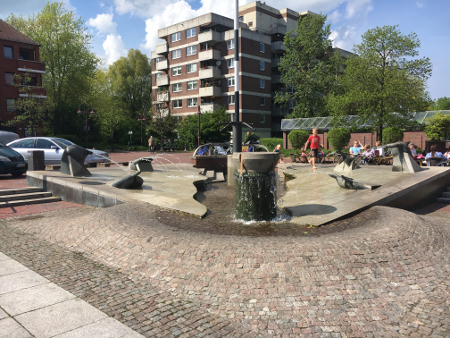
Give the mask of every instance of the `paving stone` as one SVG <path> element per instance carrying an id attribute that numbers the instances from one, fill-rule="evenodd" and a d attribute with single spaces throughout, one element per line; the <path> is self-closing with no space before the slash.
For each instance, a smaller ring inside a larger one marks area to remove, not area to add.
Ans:
<path id="1" fill-rule="evenodd" d="M 0 338 L 33 338 L 33 336 L 19 324 L 12 318 L 9 318 L 11 317 L 0 320 Z"/>

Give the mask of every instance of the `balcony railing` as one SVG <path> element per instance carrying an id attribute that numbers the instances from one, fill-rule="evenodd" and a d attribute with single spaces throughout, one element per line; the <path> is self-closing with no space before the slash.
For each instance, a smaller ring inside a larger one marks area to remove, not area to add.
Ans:
<path id="1" fill-rule="evenodd" d="M 163 70 L 168 69 L 168 60 L 166 59 L 167 60 L 163 60 L 156 63 L 156 69 L 159 71 Z"/>
<path id="2" fill-rule="evenodd" d="M 220 69 L 216 67 L 208 66 L 210 67 L 200 69 L 199 72 L 199 78 L 202 79 L 218 79 L 221 77 L 222 73 Z"/>
<path id="3" fill-rule="evenodd" d="M 168 102 L 170 98 L 169 97 L 169 93 L 167 92 L 159 92 L 157 95 L 157 102 Z"/>
<path id="4" fill-rule="evenodd" d="M 271 44 L 271 48 L 273 52 L 280 51 L 286 51 L 286 47 L 282 41 L 276 41 Z"/>
<path id="5" fill-rule="evenodd" d="M 201 112 L 205 112 L 214 111 L 218 109 L 219 107 L 219 105 L 215 103 L 201 103 Z"/>
<path id="6" fill-rule="evenodd" d="M 272 59 L 271 62 L 271 66 L 274 67 L 278 67 L 280 64 L 280 59 Z"/>
<path id="7" fill-rule="evenodd" d="M 165 86 L 169 84 L 169 79 L 168 75 L 164 75 L 157 78 L 157 86 Z"/>
<path id="8" fill-rule="evenodd" d="M 168 53 L 168 46 L 167 42 L 166 42 L 156 45 L 156 54 L 158 54 L 160 55 Z"/>
<path id="9" fill-rule="evenodd" d="M 17 60 L 18 67 L 18 71 L 24 72 L 35 73 L 45 73 L 46 66 L 44 62 L 25 60 L 21 59 Z"/>
<path id="10" fill-rule="evenodd" d="M 219 50 L 209 49 L 207 50 L 201 50 L 199 54 L 199 59 L 200 61 L 211 60 L 211 59 L 215 60 L 219 60 L 221 57 L 221 53 Z"/>
<path id="11" fill-rule="evenodd" d="M 272 84 L 275 83 L 284 83 L 281 80 L 281 75 L 273 75 L 272 74 L 271 79 Z"/>
<path id="12" fill-rule="evenodd" d="M 221 41 L 221 34 L 218 32 L 211 30 L 210 31 L 202 32 L 198 35 L 198 42 L 200 43 L 209 42 L 216 43 Z"/>
<path id="13" fill-rule="evenodd" d="M 212 87 L 206 87 L 200 88 L 199 92 L 199 96 L 202 97 L 220 97 L 222 93 L 221 87 L 214 87 L 210 86 Z"/>

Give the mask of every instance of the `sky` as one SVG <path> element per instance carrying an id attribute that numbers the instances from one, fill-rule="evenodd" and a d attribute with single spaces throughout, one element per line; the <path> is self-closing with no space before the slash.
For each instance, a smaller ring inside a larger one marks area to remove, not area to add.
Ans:
<path id="1" fill-rule="evenodd" d="M 419 50 L 419 57 L 429 57 L 433 65 L 433 72 L 428 82 L 428 89 L 432 100 L 445 96 L 450 97 L 450 90 L 448 84 L 450 77 L 450 0 L 273 0 L 264 0 L 265 4 L 279 9 L 288 8 L 298 12 L 309 11 L 326 14 L 332 31 L 331 38 L 335 46 L 351 51 L 354 45 L 361 42 L 361 35 L 369 29 L 386 25 L 399 25 L 399 29 L 403 34 L 416 33 L 421 43 Z M 233 18 L 235 0 L 64 0 L 58 0 L 65 3 L 66 8 L 73 11 L 86 22 L 86 26 L 93 37 L 92 50 L 104 60 L 104 66 L 111 64 L 119 58 L 126 55 L 129 49 L 139 49 L 149 56 L 155 45 L 162 42 L 157 36 L 158 29 L 211 12 Z M 27 16 L 40 11 L 49 0 L 0 0 L 0 18 L 4 19 L 11 13 Z M 240 0 L 239 5 L 249 4 L 253 0 Z"/>

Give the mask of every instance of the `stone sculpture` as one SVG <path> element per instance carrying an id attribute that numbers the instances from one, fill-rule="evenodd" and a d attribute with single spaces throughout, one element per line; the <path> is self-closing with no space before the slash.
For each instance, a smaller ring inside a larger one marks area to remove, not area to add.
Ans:
<path id="1" fill-rule="evenodd" d="M 368 189 L 372 190 L 377 188 L 381 186 L 380 184 L 375 184 L 367 182 L 359 181 L 357 181 L 353 179 L 346 176 L 335 173 L 330 173 L 329 176 L 335 178 L 338 184 L 341 188 L 355 190 Z"/>
<path id="2" fill-rule="evenodd" d="M 338 165 L 334 168 L 334 171 L 338 172 L 349 171 L 356 169 L 359 165 L 361 161 L 361 157 L 357 156 L 353 158 L 350 154 L 346 154 L 341 151 L 336 151 L 336 154 L 340 155 L 339 161 Z"/>
<path id="3" fill-rule="evenodd" d="M 403 142 L 398 142 L 390 144 L 384 146 L 390 149 L 393 156 L 393 162 L 392 171 L 398 172 L 413 173 L 417 172 L 421 170 L 420 166 L 416 163 L 412 156 L 411 151 L 407 145 Z"/>
<path id="4" fill-rule="evenodd" d="M 61 160 L 61 173 L 69 175 L 73 177 L 89 177 L 93 175 L 85 168 L 84 165 L 85 158 L 93 152 L 77 145 L 69 145 L 64 151 Z"/>
<path id="5" fill-rule="evenodd" d="M 138 164 L 139 165 L 140 171 L 143 172 L 149 172 L 153 171 L 153 168 L 151 163 L 153 159 L 152 157 L 143 157 L 138 159 L 137 159 L 129 163 L 129 170 L 139 170 L 136 168 Z"/>
<path id="6" fill-rule="evenodd" d="M 136 164 L 137 172 L 134 173 L 126 176 L 118 180 L 111 183 L 111 186 L 116 188 L 123 189 L 134 189 L 138 188 L 142 186 L 144 182 L 142 178 L 138 176 L 141 172 L 139 164 Z"/>

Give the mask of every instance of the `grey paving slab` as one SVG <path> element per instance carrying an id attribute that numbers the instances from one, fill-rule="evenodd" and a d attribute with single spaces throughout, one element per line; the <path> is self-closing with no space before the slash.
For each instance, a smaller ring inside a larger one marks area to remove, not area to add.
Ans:
<path id="1" fill-rule="evenodd" d="M 47 307 L 35 310 L 15 317 L 15 319 L 29 331 L 38 338 L 47 338 L 55 336 L 98 321 L 107 318 L 108 316 L 87 303 L 77 298 L 66 301 Z"/>
<path id="2" fill-rule="evenodd" d="M 8 314 L 0 308 L 0 319 L 2 319 L 8 317 Z"/>
<path id="3" fill-rule="evenodd" d="M 8 293 L 0 296 L 0 306 L 6 310 L 9 314 L 13 316 L 48 306 L 64 301 L 75 298 L 75 296 L 56 285 L 51 283 L 41 285 L 29 288 Z"/>
<path id="4" fill-rule="evenodd" d="M 0 252 L 0 261 L 3 261 L 11 259 L 6 255 L 4 255 L 4 254 Z"/>
<path id="5" fill-rule="evenodd" d="M 5 261 L 0 261 L 0 276 L 8 275 L 11 274 L 19 272 L 29 270 L 26 267 L 14 260 L 3 260 Z"/>
<path id="6" fill-rule="evenodd" d="M 55 336 L 54 338 L 84 338 L 88 337 L 103 338 L 142 338 L 143 336 L 122 324 L 118 321 L 112 318 L 108 318 L 88 325 L 60 335 Z"/>
<path id="7" fill-rule="evenodd" d="M 8 318 L 0 320 L 0 338 L 33 338 L 33 336 L 28 332 L 12 318 Z"/>
<path id="8" fill-rule="evenodd" d="M 19 290 L 47 283 L 50 283 L 47 279 L 29 270 L 28 270 L 4 276 L 0 276 L 0 295 Z"/>

